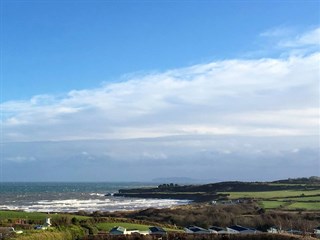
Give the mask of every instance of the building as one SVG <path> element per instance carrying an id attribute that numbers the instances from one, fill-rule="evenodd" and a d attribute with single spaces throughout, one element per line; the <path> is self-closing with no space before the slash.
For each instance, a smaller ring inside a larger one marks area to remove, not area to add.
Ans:
<path id="1" fill-rule="evenodd" d="M 271 227 L 267 229 L 267 232 L 270 233 L 279 233 L 280 231 L 275 227 Z"/>
<path id="2" fill-rule="evenodd" d="M 34 226 L 34 229 L 37 230 L 46 230 L 49 228 L 47 226 L 43 225 L 38 225 Z"/>
<path id="3" fill-rule="evenodd" d="M 201 234 L 209 234 L 210 232 L 209 230 L 196 226 L 188 226 L 184 228 L 184 229 L 186 233 Z"/>
<path id="4" fill-rule="evenodd" d="M 227 233 L 232 234 L 254 234 L 258 232 L 256 229 L 252 229 L 252 228 L 245 227 L 238 225 L 232 225 L 234 226 L 227 227 Z"/>
<path id="5" fill-rule="evenodd" d="M 51 222 L 51 218 L 46 218 L 44 225 L 44 226 L 49 227 L 52 225 Z"/>
<path id="6" fill-rule="evenodd" d="M 302 231 L 294 229 L 291 229 L 284 231 L 289 234 L 297 235 L 301 235 L 304 233 Z"/>
<path id="7" fill-rule="evenodd" d="M 34 226 L 34 229 L 37 230 L 46 230 L 51 227 L 52 223 L 51 225 L 51 218 L 46 218 L 45 223 L 42 225 L 38 225 Z"/>
<path id="8" fill-rule="evenodd" d="M 153 227 L 149 227 L 149 234 L 152 235 L 166 235 L 167 233 L 164 229 L 160 227 L 152 226 Z"/>
<path id="9" fill-rule="evenodd" d="M 113 228 L 109 231 L 109 234 L 114 235 L 123 235 L 127 233 L 126 228 L 119 226 L 117 226 Z"/>
<path id="10" fill-rule="evenodd" d="M 131 234 L 140 234 L 140 231 L 136 229 L 127 229 L 126 232 L 126 234 L 130 235 Z"/>
<path id="11" fill-rule="evenodd" d="M 214 226 L 212 226 L 208 229 L 210 233 L 220 234 L 224 234 L 228 233 L 225 228 Z"/>

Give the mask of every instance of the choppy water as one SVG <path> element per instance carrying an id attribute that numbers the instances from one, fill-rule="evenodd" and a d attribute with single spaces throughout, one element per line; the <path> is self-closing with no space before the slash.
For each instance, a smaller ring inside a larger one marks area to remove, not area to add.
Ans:
<path id="1" fill-rule="evenodd" d="M 139 187 L 147 187 L 154 186 L 154 184 L 144 183 L 0 183 L 0 209 L 32 211 L 43 212 L 76 212 L 82 210 L 90 212 L 97 211 L 108 211 L 129 210 L 142 209 L 152 207 L 161 208 L 170 207 L 176 205 L 185 204 L 189 201 L 180 200 L 150 199 L 128 198 L 109 196 L 105 196 L 106 193 L 112 193 L 116 192 L 120 189 Z"/>

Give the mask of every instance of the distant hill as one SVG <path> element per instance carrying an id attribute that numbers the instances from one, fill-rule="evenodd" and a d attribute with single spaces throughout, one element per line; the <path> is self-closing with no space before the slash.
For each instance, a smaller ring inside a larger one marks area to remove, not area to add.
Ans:
<path id="1" fill-rule="evenodd" d="M 279 191 L 305 191 L 320 190 L 320 182 L 319 177 L 311 177 L 309 178 L 301 178 L 282 180 L 271 182 L 247 182 L 233 181 L 204 184 L 183 184 L 185 185 L 178 184 L 173 181 L 168 181 L 171 183 L 161 183 L 158 187 L 148 188 L 120 189 L 118 194 L 117 192 L 115 196 L 150 198 L 162 198 L 166 199 L 170 198 L 175 199 L 187 199 L 197 201 L 207 201 L 215 199 L 226 199 L 230 192 L 256 192 Z M 175 180 L 175 178 L 171 179 L 165 179 L 168 180 Z M 179 179 L 182 180 L 190 180 L 188 179 Z"/>
<path id="2" fill-rule="evenodd" d="M 271 183 L 275 183 L 290 184 L 320 184 L 320 177 L 318 176 L 312 176 L 308 178 L 291 178 L 284 180 L 280 180 L 274 181 Z"/>
<path id="3" fill-rule="evenodd" d="M 297 190 L 302 188 L 306 190 L 311 190 L 316 187 L 312 184 L 319 184 L 320 182 L 313 182 L 307 186 L 300 186 L 307 182 L 301 180 L 301 182 L 295 181 L 287 182 L 287 180 L 280 180 L 273 182 L 244 182 L 236 181 L 224 182 L 205 184 L 184 185 L 170 184 L 160 184 L 157 188 L 139 189 L 141 188 L 133 189 L 123 189 L 119 190 L 119 193 L 138 193 L 142 192 L 154 193 L 166 191 L 167 192 L 177 192 L 181 193 L 186 192 L 203 192 L 207 193 L 224 192 L 237 192 L 266 191 L 293 190 Z M 320 187 L 318 185 L 316 189 Z"/>

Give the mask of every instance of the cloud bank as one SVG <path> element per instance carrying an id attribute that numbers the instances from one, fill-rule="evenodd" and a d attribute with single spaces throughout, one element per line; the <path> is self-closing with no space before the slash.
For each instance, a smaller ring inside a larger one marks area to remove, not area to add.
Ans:
<path id="1" fill-rule="evenodd" d="M 2 141 L 6 147 L 4 158 L 10 166 L 26 162 L 33 164 L 40 161 L 57 161 L 47 156 L 51 154 L 56 159 L 66 159 L 71 163 L 99 160 L 113 169 L 122 161 L 134 160 L 136 164 L 149 162 L 153 166 L 160 166 L 164 161 L 168 164 L 177 163 L 182 159 L 185 165 L 190 167 L 195 159 L 201 160 L 199 171 L 209 169 L 208 164 L 244 163 L 254 169 L 260 168 L 258 163 L 268 155 L 273 166 L 282 161 L 298 161 L 296 156 L 303 153 L 308 157 L 310 171 L 315 164 L 319 167 L 319 94 L 319 27 L 292 39 L 281 42 L 282 46 L 290 50 L 291 54 L 279 58 L 239 59 L 222 60 L 183 68 L 141 75 L 131 75 L 119 82 L 106 83 L 94 89 L 73 90 L 63 95 L 39 95 L 25 101 L 11 101 L 2 103 Z M 63 142 L 68 140 L 70 145 L 66 144 L 53 146 L 48 143 L 42 146 L 41 150 L 30 152 L 25 149 L 34 149 L 39 143 L 48 141 Z M 237 138 L 243 138 L 248 146 L 253 144 L 257 139 L 266 138 L 265 143 L 249 151 Z M 102 141 L 104 147 L 84 147 L 78 140 L 89 142 L 98 139 Z M 264 36 L 281 35 L 279 31 L 274 30 L 263 34 Z M 300 51 L 298 55 L 295 49 L 310 48 L 314 51 Z M 190 142 L 193 138 L 189 151 L 183 150 Z M 155 144 L 139 142 L 143 138 Z M 296 141 L 297 138 L 304 139 L 306 144 Z M 280 146 L 281 138 L 287 147 Z M 303 166 L 301 162 L 290 166 Z M 156 138 L 167 139 L 159 141 L 151 140 Z M 61 150 L 64 146 L 69 146 L 68 150 Z M 64 154 L 57 154 L 57 148 Z M 133 145 L 130 139 L 136 139 Z M 118 143 L 124 141 L 124 146 Z M 19 149 L 19 154 L 13 149 Z"/>

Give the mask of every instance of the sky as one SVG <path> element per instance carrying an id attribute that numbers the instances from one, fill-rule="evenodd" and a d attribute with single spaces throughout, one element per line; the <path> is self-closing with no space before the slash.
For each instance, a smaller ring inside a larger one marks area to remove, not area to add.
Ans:
<path id="1" fill-rule="evenodd" d="M 85 1 L 40 0 L 34 1 L 1 0 L 1 95 L 1 148 L 0 181 L 150 181 L 155 178 L 187 177 L 207 181 L 241 180 L 246 181 L 269 180 L 320 175 L 320 110 L 319 80 L 320 76 L 320 1 L 305 0 L 301 1 L 204 1 L 150 1 L 145 0 L 123 1 Z"/>

